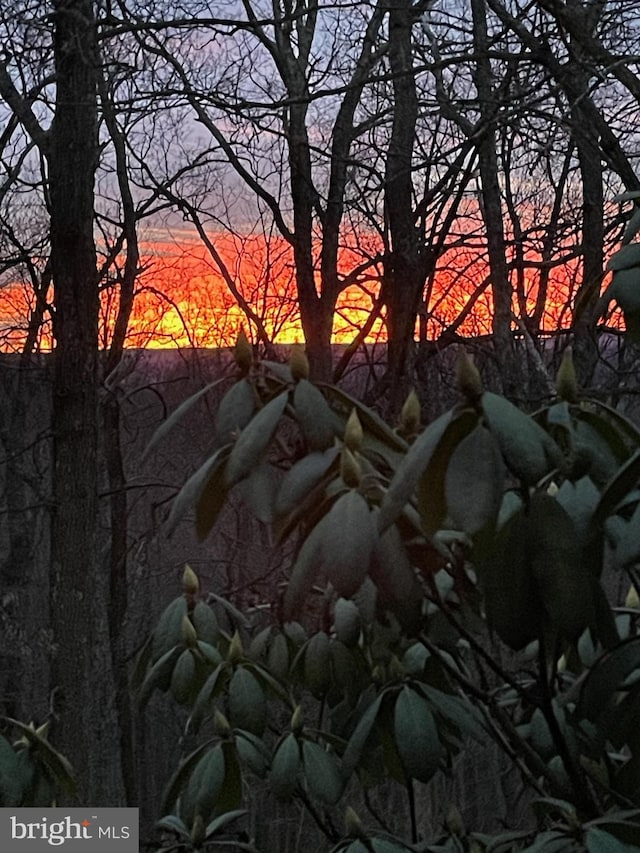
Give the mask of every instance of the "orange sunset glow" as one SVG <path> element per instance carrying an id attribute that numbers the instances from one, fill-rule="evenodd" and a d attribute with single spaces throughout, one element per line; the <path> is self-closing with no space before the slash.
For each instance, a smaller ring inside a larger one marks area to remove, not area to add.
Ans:
<path id="1" fill-rule="evenodd" d="M 216 234 L 214 246 L 225 267 L 226 278 L 204 244 L 192 237 L 171 239 L 169 233 L 163 238 L 141 242 L 141 267 L 126 345 L 138 348 L 214 348 L 232 345 L 242 327 L 255 340 L 257 323 L 262 325 L 272 343 L 285 344 L 303 341 L 295 290 L 295 277 L 291 247 L 282 238 Z M 442 256 L 432 280 L 427 283 L 425 305 L 415 329 L 430 339 L 436 339 L 463 314 L 464 318 L 457 329 L 461 336 L 480 336 L 491 332 L 492 303 L 487 264 L 476 249 L 455 248 Z M 379 289 L 379 269 L 372 265 L 357 283 L 342 291 L 335 316 L 333 339 L 338 345 L 351 342 L 370 314 Z M 20 352 L 25 345 L 27 324 L 35 301 L 28 283 L 9 283 L 0 289 L 0 352 Z M 555 268 L 549 280 L 541 328 L 548 332 L 567 327 L 571 320 L 571 306 L 580 277 L 579 262 L 575 260 Z M 521 294 L 514 293 L 514 317 L 522 316 L 522 308 L 532 313 L 538 293 L 538 274 L 534 265 L 525 274 Z M 118 305 L 116 288 L 105 288 L 101 300 L 101 346 L 107 348 Z M 340 271 L 344 276 L 377 251 L 372 238 L 368 245 L 342 249 L 339 261 Z M 383 316 L 375 320 L 367 339 L 370 343 L 387 339 Z M 37 346 L 44 352 L 52 347 L 50 324 L 44 323 Z M 240 302 L 253 313 L 251 323 Z"/>

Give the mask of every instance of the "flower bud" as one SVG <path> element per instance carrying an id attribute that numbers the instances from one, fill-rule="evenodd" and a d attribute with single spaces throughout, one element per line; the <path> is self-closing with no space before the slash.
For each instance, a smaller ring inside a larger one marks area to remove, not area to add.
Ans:
<path id="1" fill-rule="evenodd" d="M 300 705 L 297 705 L 292 714 L 290 723 L 292 732 L 298 736 L 302 731 L 304 723 L 304 719 L 302 710 Z"/>
<path id="2" fill-rule="evenodd" d="M 299 344 L 294 344 L 290 349 L 289 365 L 293 379 L 297 382 L 301 379 L 308 379 L 309 375 L 309 362 L 303 345 Z"/>
<path id="3" fill-rule="evenodd" d="M 461 838 L 465 836 L 465 829 L 462 816 L 459 810 L 455 805 L 451 805 L 447 813 L 445 820 L 445 824 L 450 834 Z"/>
<path id="4" fill-rule="evenodd" d="M 253 354 L 251 345 L 243 329 L 240 329 L 234 349 L 234 358 L 242 374 L 247 374 L 253 362 Z"/>
<path id="5" fill-rule="evenodd" d="M 356 488 L 359 486 L 362 474 L 360 465 L 352 452 L 346 446 L 342 449 L 340 461 L 340 474 L 343 481 L 349 488 Z"/>
<path id="6" fill-rule="evenodd" d="M 193 822 L 190 834 L 190 838 L 195 848 L 199 848 L 205 838 L 206 830 L 204 821 L 200 813 L 196 813 Z"/>
<path id="7" fill-rule="evenodd" d="M 345 428 L 344 441 L 346 447 L 353 452 L 358 451 L 361 447 L 363 439 L 363 431 L 361 423 L 355 407 L 349 417 Z"/>
<path id="8" fill-rule="evenodd" d="M 348 806 L 345 813 L 345 825 L 346 835 L 350 837 L 365 838 L 366 834 L 362 823 L 356 811 L 350 806 Z"/>
<path id="9" fill-rule="evenodd" d="M 195 648 L 197 645 L 197 633 L 188 615 L 184 615 L 182 622 L 182 639 L 185 645 L 190 648 Z"/>
<path id="10" fill-rule="evenodd" d="M 228 649 L 227 658 L 230 663 L 235 664 L 241 660 L 244 654 L 244 651 L 242 641 L 238 632 L 236 631 L 233 636 Z"/>
<path id="11" fill-rule="evenodd" d="M 632 584 L 629 589 L 625 599 L 625 607 L 629 608 L 638 609 L 640 608 L 640 598 L 636 589 L 635 585 Z"/>
<path id="12" fill-rule="evenodd" d="M 196 596 L 199 590 L 199 580 L 197 575 L 191 567 L 187 564 L 185 567 L 182 578 L 182 590 L 185 595 Z"/>
<path id="13" fill-rule="evenodd" d="M 231 732 L 231 727 L 229 722 L 225 715 L 218 709 L 216 709 L 214 715 L 214 726 L 217 734 L 221 737 L 228 737 Z"/>
<path id="14" fill-rule="evenodd" d="M 411 390 L 404 403 L 400 413 L 399 426 L 399 431 L 401 435 L 415 435 L 419 428 L 421 415 L 420 403 L 415 390 Z"/>
<path id="15" fill-rule="evenodd" d="M 562 358 L 556 377 L 556 390 L 557 394 L 560 399 L 570 403 L 576 403 L 578 398 L 578 386 L 576 373 L 572 355 L 572 348 L 569 346 L 564 350 Z"/>
<path id="16" fill-rule="evenodd" d="M 466 351 L 462 349 L 458 357 L 456 364 L 456 381 L 459 389 L 470 403 L 476 404 L 482 395 L 483 389 L 481 378 L 479 372 L 472 359 Z"/>

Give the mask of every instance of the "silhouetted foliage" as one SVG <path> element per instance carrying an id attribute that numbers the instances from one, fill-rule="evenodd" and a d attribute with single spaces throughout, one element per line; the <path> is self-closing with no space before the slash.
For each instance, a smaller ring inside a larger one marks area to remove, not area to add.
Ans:
<path id="1" fill-rule="evenodd" d="M 216 418 L 217 447 L 176 498 L 171 516 L 195 509 L 198 535 L 209 536 L 229 495 L 240 488 L 250 510 L 271 522 L 275 536 L 297 543 L 282 586 L 252 614 L 241 614 L 212 594 L 202 594 L 194 571 L 185 568 L 182 594 L 166 608 L 139 659 L 135 681 L 141 704 L 159 689 L 189 709 L 188 732 L 208 731 L 207 739 L 180 765 L 167 791 L 161 828 L 175 832 L 177 845 L 211 849 L 241 815 L 244 781 L 263 779 L 277 798 L 299 800 L 314 816 L 332 850 L 619 850 L 640 848 L 640 753 L 636 722 L 640 710 L 637 563 L 640 558 L 640 430 L 605 403 L 581 396 L 570 356 L 565 356 L 557 378 L 557 398 L 530 416 L 501 396 L 484 390 L 475 364 L 463 353 L 458 364 L 459 403 L 422 429 L 416 395 L 409 396 L 394 427 L 334 386 L 310 383 L 304 353 L 294 350 L 289 365 L 249 361 L 242 342 L 237 349 L 239 377 L 220 402 Z M 539 829 L 519 827 L 491 837 L 467 829 L 453 811 L 439 840 L 420 838 L 416 813 L 417 785 L 448 769 L 471 740 L 497 742 L 521 775 Z M 353 795 L 391 777 L 406 790 L 411 824 L 400 839 L 354 812 Z M 626 575 L 629 594 L 625 607 L 614 606 L 605 593 L 605 572 Z M 336 829 L 346 808 L 346 832 Z M 237 849 L 253 849 L 246 838 Z"/>

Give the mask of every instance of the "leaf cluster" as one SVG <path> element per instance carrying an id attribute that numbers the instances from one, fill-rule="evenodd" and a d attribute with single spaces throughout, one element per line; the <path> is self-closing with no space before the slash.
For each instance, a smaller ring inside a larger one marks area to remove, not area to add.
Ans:
<path id="1" fill-rule="evenodd" d="M 635 723 L 640 713 L 638 614 L 632 596 L 626 609 L 612 607 L 602 584 L 606 564 L 626 574 L 635 591 L 635 567 L 640 559 L 640 431 L 603 402 L 581 399 L 569 355 L 558 374 L 558 399 L 532 416 L 483 387 L 467 358 L 459 368 L 460 403 L 420 431 L 411 400 L 412 430 L 406 430 L 406 411 L 395 428 L 339 388 L 311 383 L 304 370 L 266 362 L 243 365 L 241 378 L 223 397 L 215 420 L 216 448 L 176 498 L 170 522 L 195 504 L 198 533 L 208 536 L 231 491 L 239 491 L 250 510 L 296 547 L 283 589 L 273 593 L 270 622 L 252 634 L 241 621 L 223 629 L 193 581 L 165 610 L 139 661 L 137 680 L 142 703 L 158 688 L 189 708 L 189 729 L 213 725 L 213 736 L 178 769 L 164 805 L 197 841 L 212 821 L 242 808 L 244 778 L 261 777 L 276 797 L 297 800 L 311 810 L 336 850 L 530 850 L 640 848 L 636 807 L 640 806 L 640 749 Z M 518 768 L 525 784 L 541 803 L 568 802 L 567 807 L 538 806 L 539 836 L 523 832 L 491 838 L 446 827 L 442 844 L 423 844 L 414 820 L 406 840 L 394 839 L 353 819 L 341 841 L 331 812 L 354 792 L 390 778 L 406 789 L 410 814 L 415 815 L 415 786 L 449 770 L 469 739 L 496 741 Z M 500 663 L 499 641 L 517 655 L 508 667 Z"/>

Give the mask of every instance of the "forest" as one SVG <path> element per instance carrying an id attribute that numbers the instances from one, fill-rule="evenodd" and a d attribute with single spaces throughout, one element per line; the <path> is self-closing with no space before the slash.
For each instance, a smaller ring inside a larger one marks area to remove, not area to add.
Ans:
<path id="1" fill-rule="evenodd" d="M 640 639 L 640 429 L 637 410 L 640 321 L 640 188 L 637 120 L 640 103 L 640 11 L 632 0 L 385 0 L 362 2 L 303 0 L 159 0 L 6 0 L 0 17 L 0 806 L 74 804 L 140 806 L 143 850 L 350 851 L 640 850 Z"/>

